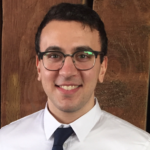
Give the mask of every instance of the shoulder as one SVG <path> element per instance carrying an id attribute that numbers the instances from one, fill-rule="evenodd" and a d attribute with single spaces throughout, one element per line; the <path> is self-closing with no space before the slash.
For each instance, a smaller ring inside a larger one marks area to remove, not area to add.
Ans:
<path id="1" fill-rule="evenodd" d="M 1 144 L 7 144 L 8 139 L 9 140 L 13 142 L 13 139 L 16 138 L 22 138 L 21 135 L 27 136 L 25 135 L 31 133 L 32 135 L 33 130 L 38 130 L 38 128 L 43 128 L 43 120 L 44 110 L 41 110 L 37 112 L 22 118 L 18 120 L 13 122 L 8 125 L 5 126 L 0 129 L 0 146 L 1 148 Z"/>
<path id="2" fill-rule="evenodd" d="M 109 113 L 105 111 L 101 111 L 103 112 L 102 118 L 101 116 L 102 121 L 104 124 L 108 124 L 108 127 L 113 127 L 118 129 L 116 130 L 123 129 L 126 131 L 134 133 L 138 133 L 142 135 L 145 135 L 150 136 L 150 134 L 149 134 L 145 131 L 128 122 L 120 118 Z"/>
<path id="3" fill-rule="evenodd" d="M 44 110 L 40 110 L 40 111 L 34 113 L 30 115 L 29 115 L 17 120 L 18 121 L 15 121 L 5 126 L 0 129 L 0 134 L 4 132 L 6 132 L 13 129 L 13 130 L 19 127 L 20 128 L 24 127 L 22 128 L 29 127 L 30 125 L 30 128 L 32 124 L 33 126 L 35 122 L 36 123 L 42 121 L 44 113 Z"/>
<path id="4" fill-rule="evenodd" d="M 102 115 L 97 125 L 97 128 L 99 125 L 99 129 L 104 135 L 104 136 L 112 138 L 111 140 L 115 142 L 118 141 L 119 141 L 120 145 L 121 143 L 129 146 L 130 148 L 130 146 L 135 144 L 135 146 L 138 145 L 139 147 L 137 149 L 141 146 L 141 148 L 146 147 L 150 148 L 150 134 L 143 130 L 122 119 L 115 116 L 105 111 L 102 111 Z M 142 150 L 146 150 L 148 149 L 144 149 Z"/>

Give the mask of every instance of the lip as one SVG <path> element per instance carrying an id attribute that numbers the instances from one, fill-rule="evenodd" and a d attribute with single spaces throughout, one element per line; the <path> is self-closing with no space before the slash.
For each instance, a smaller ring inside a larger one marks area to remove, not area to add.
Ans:
<path id="1" fill-rule="evenodd" d="M 56 86 L 81 86 L 79 84 L 69 83 L 64 83 L 62 84 L 57 85 L 56 83 Z"/>
<path id="2" fill-rule="evenodd" d="M 60 84 L 62 85 L 57 86 L 59 85 L 55 85 L 58 91 L 62 93 L 63 94 L 70 94 L 68 95 L 76 93 L 82 86 L 83 85 L 71 84 Z M 66 90 L 60 87 L 61 86 L 79 86 L 77 88 L 70 90 Z"/>

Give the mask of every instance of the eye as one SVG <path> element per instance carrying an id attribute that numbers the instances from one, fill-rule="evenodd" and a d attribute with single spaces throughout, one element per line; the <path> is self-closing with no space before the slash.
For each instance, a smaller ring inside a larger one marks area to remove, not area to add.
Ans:
<path id="1" fill-rule="evenodd" d="M 76 58 L 83 59 L 87 58 L 88 56 L 89 55 L 83 52 L 78 52 L 80 53 L 76 53 Z"/>
<path id="2" fill-rule="evenodd" d="M 81 61 L 84 62 L 82 61 L 86 62 L 92 59 L 94 55 L 93 52 L 89 51 L 79 51 L 81 52 L 77 52 L 75 56 L 75 60 L 81 62 Z"/>
<path id="3" fill-rule="evenodd" d="M 89 57 L 85 54 L 81 54 L 77 57 L 82 58 L 86 58 Z"/>
<path id="4" fill-rule="evenodd" d="M 56 62 L 61 61 L 62 61 L 64 57 L 62 53 L 58 52 L 47 52 L 46 54 L 45 52 L 45 56 L 44 54 L 45 58 L 44 56 L 45 60 L 53 62 L 52 61 L 54 62 L 55 60 L 55 62 L 58 61 Z"/>
<path id="5" fill-rule="evenodd" d="M 54 58 L 58 58 L 60 56 L 56 54 L 52 54 L 47 57 Z"/>
<path id="6" fill-rule="evenodd" d="M 44 55 L 44 56 L 48 58 L 58 58 L 62 56 L 62 54 L 57 52 L 49 52 Z"/>

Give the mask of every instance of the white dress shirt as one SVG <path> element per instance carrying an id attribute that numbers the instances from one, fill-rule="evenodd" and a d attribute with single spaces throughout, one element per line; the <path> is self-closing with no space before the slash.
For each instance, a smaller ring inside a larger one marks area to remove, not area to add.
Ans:
<path id="1" fill-rule="evenodd" d="M 66 127 L 71 126 L 75 133 L 67 139 L 63 146 L 64 150 L 150 150 L 150 134 L 115 116 L 100 109 L 97 99 L 95 106 L 87 113 L 72 123 L 68 125 L 63 125 L 56 120 L 50 113 L 47 108 L 47 106 L 42 110 L 23 118 L 8 125 L 4 127 L 0 130 L 0 150 L 51 150 L 53 145 L 54 140 L 53 135 L 54 131 L 59 127 Z"/>

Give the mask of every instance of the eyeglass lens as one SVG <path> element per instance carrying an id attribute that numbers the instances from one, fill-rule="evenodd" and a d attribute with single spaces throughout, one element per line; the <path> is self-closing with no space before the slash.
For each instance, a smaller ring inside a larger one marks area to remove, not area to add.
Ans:
<path id="1" fill-rule="evenodd" d="M 95 63 L 95 54 L 91 51 L 78 51 L 80 52 L 75 52 L 73 55 L 73 61 L 76 68 L 81 70 L 85 70 L 89 69 L 93 67 Z M 60 70 L 58 69 L 62 68 L 65 58 L 65 55 L 64 57 L 63 53 L 56 51 L 49 52 L 51 51 L 48 52 L 43 55 L 43 64 L 46 69 L 51 70 Z"/>

